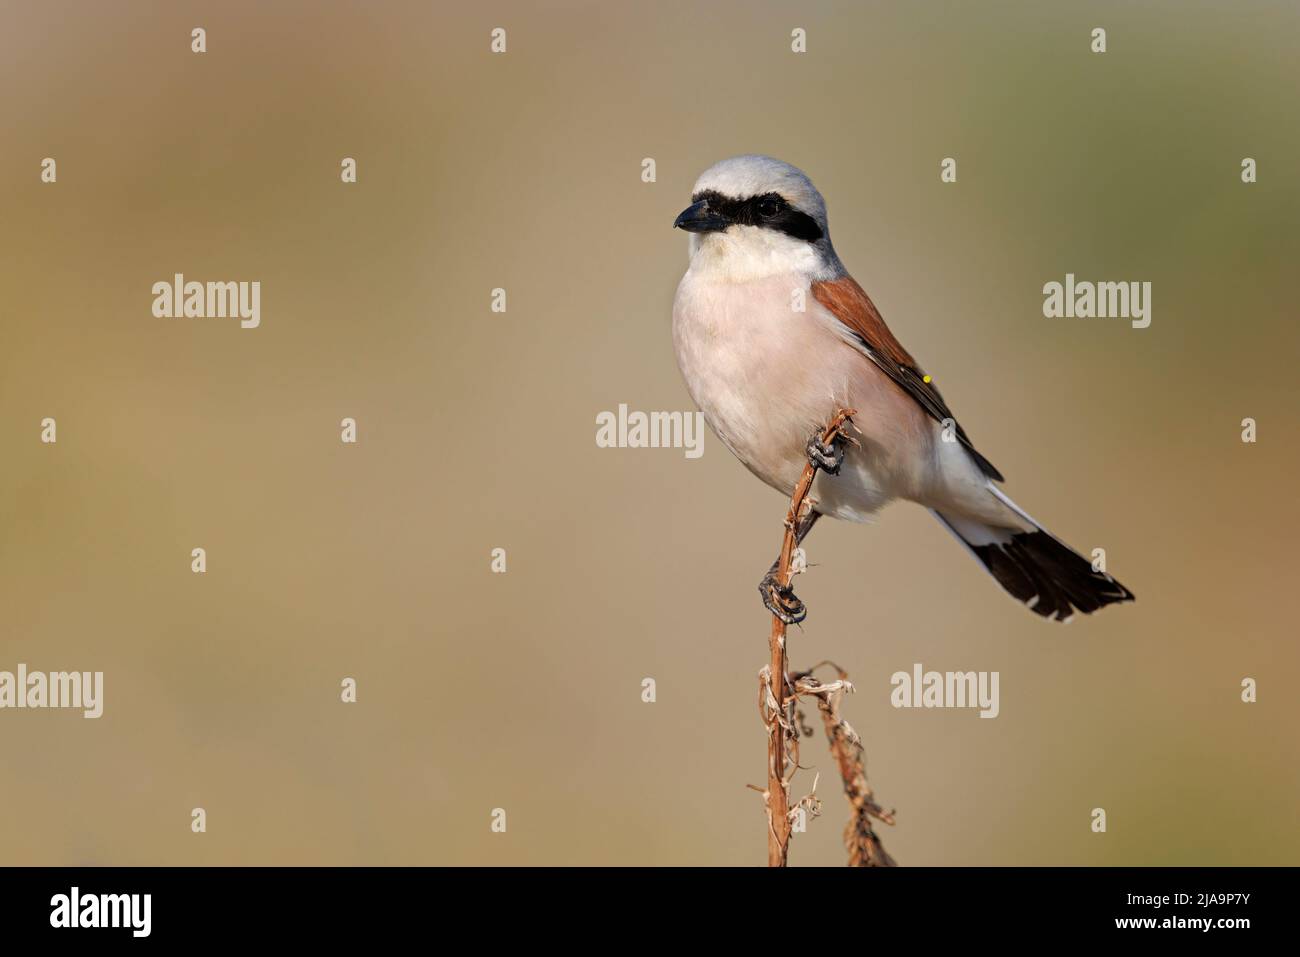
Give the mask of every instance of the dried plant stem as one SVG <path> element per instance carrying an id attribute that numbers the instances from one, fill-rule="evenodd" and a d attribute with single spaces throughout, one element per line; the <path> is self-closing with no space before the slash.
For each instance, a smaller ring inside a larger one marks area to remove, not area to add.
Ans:
<path id="1" fill-rule="evenodd" d="M 792 822 L 790 810 L 790 779 L 798 765 L 798 731 L 793 720 L 797 694 L 792 693 L 787 674 L 786 624 L 773 614 L 769 640 L 770 662 L 760 675 L 760 707 L 768 732 L 768 783 L 764 793 L 768 814 L 768 866 L 786 867 Z M 776 580 L 781 587 L 789 587 L 793 576 L 792 561 L 796 544 L 796 529 L 812 507 L 808 497 L 818 469 L 808 462 L 793 492 L 776 572 Z M 824 445 L 842 437 L 842 428 L 855 410 L 839 410 L 820 436 Z"/>
<path id="2" fill-rule="evenodd" d="M 863 746 L 858 735 L 840 714 L 840 704 L 845 693 L 852 690 L 846 671 L 830 662 L 823 662 L 812 669 L 827 664 L 834 668 L 838 676 L 837 682 L 804 691 L 802 678 L 795 683 L 801 694 L 815 694 L 825 728 L 831 753 L 839 768 L 845 794 L 851 809 L 850 819 L 844 831 L 844 841 L 849 867 L 896 866 L 896 862 L 885 850 L 872 824 L 872 818 L 891 825 L 895 823 L 893 812 L 884 811 L 876 802 L 866 777 Z"/>

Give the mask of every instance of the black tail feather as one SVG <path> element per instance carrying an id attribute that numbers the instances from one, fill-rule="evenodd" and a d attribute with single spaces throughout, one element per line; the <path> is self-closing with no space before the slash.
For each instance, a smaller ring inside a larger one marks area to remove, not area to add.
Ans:
<path id="1" fill-rule="evenodd" d="M 1087 615 L 1109 604 L 1134 600 L 1134 594 L 1105 572 L 1095 571 L 1089 561 L 1043 530 L 1013 534 L 1008 542 L 970 546 L 972 551 L 1007 592 L 1023 602 L 1041 617 L 1067 621 L 1076 609 Z"/>

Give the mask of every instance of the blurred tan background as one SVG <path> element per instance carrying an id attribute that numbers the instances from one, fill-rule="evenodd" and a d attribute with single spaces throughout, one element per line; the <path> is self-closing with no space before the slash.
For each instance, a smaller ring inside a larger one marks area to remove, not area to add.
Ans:
<path id="1" fill-rule="evenodd" d="M 598 411 L 691 409 L 670 348 L 670 308 L 687 241 L 669 228 L 702 168 L 736 152 L 764 151 L 804 167 L 827 197 L 835 246 L 1027 509 L 1082 552 L 1100 546 L 1139 602 L 1056 628 L 1017 607 L 922 509 L 895 505 L 872 527 L 824 523 L 808 541 L 812 570 L 797 582 L 811 616 L 790 641 L 794 665 L 835 658 L 858 683 L 845 715 L 863 733 L 878 799 L 899 812 L 885 845 L 902 864 L 1300 864 L 1295 492 L 1300 453 L 1295 290 L 1300 12 L 1293 3 L 1003 4 L 565 3 L 5 3 L 0 6 L 0 449 L 0 670 L 104 670 L 106 713 L 0 711 L 0 864 L 763 864 L 764 742 L 754 702 L 768 624 L 754 587 L 777 550 L 784 504 L 707 435 L 704 455 L 595 447 Z M 1002 715 L 891 709 L 889 675 L 916 662 L 938 670 L 1000 670 Z M 262 324 L 153 318 L 151 285 L 178 271 L 195 280 L 261 280 Z M 1083 279 L 1152 281 L 1154 322 L 1043 319 L 1041 286 L 1069 271 Z M 845 806 L 819 734 L 803 752 L 821 771 L 826 815 L 794 840 L 792 864 L 840 864 Z M 359 421 L 358 445 L 338 441 L 343 416 Z M 1109 53 L 1088 52 L 1092 27 L 1107 28 Z M 359 183 L 339 183 L 342 157 L 358 159 Z M 358 679 L 358 704 L 339 703 L 342 677 Z M 507 28 L 508 53 L 489 53 L 489 30 Z M 1242 677 L 1258 679 L 1259 703 L 1239 702 Z M 44 416 L 58 419 L 57 445 L 39 443 Z M 944 156 L 958 159 L 958 183 L 938 182 Z M 1109 832 L 1091 834 L 1089 811 L 1107 808 Z M 1244 416 L 1259 420 L 1258 444 L 1239 441 Z M 490 573 L 491 548 L 507 548 L 508 573 Z M 1240 183 L 1244 156 L 1258 159 L 1259 183 Z M 58 184 L 39 182 L 45 156 L 58 160 Z M 207 548 L 208 573 L 190 573 L 193 547 Z M 792 28 L 807 29 L 808 53 L 790 53 Z M 207 54 L 189 52 L 194 26 L 207 29 Z M 194 806 L 207 809 L 208 833 L 190 833 Z M 508 313 L 488 310 L 496 286 L 508 289 Z M 507 809 L 508 833 L 490 833 L 494 807 Z M 640 182 L 642 158 L 657 160 L 657 183 Z M 640 701 L 645 676 L 657 679 L 657 703 Z"/>

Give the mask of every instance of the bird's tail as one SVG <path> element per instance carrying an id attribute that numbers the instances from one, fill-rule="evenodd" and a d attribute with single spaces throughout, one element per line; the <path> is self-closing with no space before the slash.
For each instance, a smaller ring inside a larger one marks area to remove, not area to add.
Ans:
<path id="1" fill-rule="evenodd" d="M 1104 571 L 1096 570 L 1091 562 L 1051 535 L 995 487 L 993 492 L 1010 508 L 1034 528 L 1028 531 L 998 526 L 962 515 L 934 510 L 936 517 L 964 544 L 1006 591 L 1037 614 L 1051 620 L 1068 621 L 1076 610 L 1089 614 L 1108 604 L 1135 600 L 1133 593 Z"/>

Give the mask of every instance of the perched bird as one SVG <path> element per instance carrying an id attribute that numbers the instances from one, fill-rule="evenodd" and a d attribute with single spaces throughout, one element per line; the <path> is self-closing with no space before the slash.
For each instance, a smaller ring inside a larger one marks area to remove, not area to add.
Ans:
<path id="1" fill-rule="evenodd" d="M 893 499 L 906 499 L 928 508 L 1008 592 L 1041 617 L 1060 621 L 1135 597 L 1128 589 L 1047 532 L 997 486 L 1004 477 L 974 446 L 929 378 L 889 330 L 868 295 L 843 267 L 830 240 L 824 199 L 802 171 L 784 162 L 757 154 L 723 160 L 702 173 L 695 185 L 691 204 L 673 224 L 689 232 L 690 262 L 674 297 L 673 322 L 675 353 L 687 387 L 715 434 L 757 478 L 789 496 L 809 460 L 819 469 L 812 491 L 813 509 L 795 532 L 801 541 L 820 515 L 862 522 Z M 774 581 L 775 566 L 759 585 L 766 607 L 788 624 L 802 620 L 807 611 L 791 590 Z M 858 441 L 821 445 L 820 433 L 838 409 L 854 409 Z"/>

